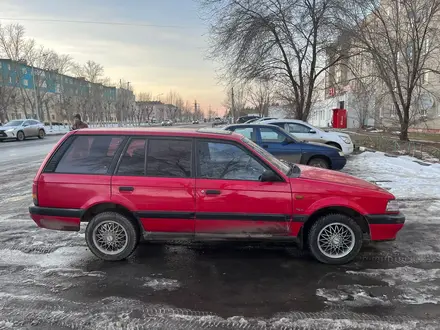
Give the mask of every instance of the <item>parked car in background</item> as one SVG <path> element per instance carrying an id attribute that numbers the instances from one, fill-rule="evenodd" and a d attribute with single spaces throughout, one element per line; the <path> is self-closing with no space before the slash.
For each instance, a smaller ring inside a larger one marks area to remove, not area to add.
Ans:
<path id="1" fill-rule="evenodd" d="M 235 132 L 244 136 L 259 145 L 278 158 L 288 162 L 301 164 L 328 169 L 339 170 L 345 166 L 346 160 L 343 153 L 337 148 L 323 144 L 315 143 L 308 143 L 299 141 L 278 126 L 263 124 L 237 124 L 224 127 L 223 129 Z"/>
<path id="2" fill-rule="evenodd" d="M 263 118 L 259 118 L 252 122 L 253 123 L 266 123 L 267 121 L 279 119 L 275 117 L 261 117 Z"/>
<path id="3" fill-rule="evenodd" d="M 166 121 L 162 121 L 161 125 L 164 126 L 172 126 L 173 124 L 174 123 L 170 120 L 164 120 Z"/>
<path id="4" fill-rule="evenodd" d="M 40 139 L 44 138 L 46 134 L 44 124 L 36 120 L 32 119 L 28 119 L 22 120 L 12 120 L 0 127 L 0 141 L 15 139 L 19 141 L 25 140 L 26 138 L 37 137 Z"/>
<path id="5" fill-rule="evenodd" d="M 291 119 L 277 119 L 264 122 L 267 124 L 275 125 L 281 127 L 289 133 L 295 136 L 297 139 L 306 141 L 315 142 L 321 143 L 336 147 L 340 150 L 344 152 L 345 155 L 350 155 L 354 150 L 354 145 L 349 135 L 348 134 L 332 131 L 325 131 L 317 128 L 303 121 Z"/>
<path id="6" fill-rule="evenodd" d="M 199 124 L 199 120 L 195 120 L 191 123 L 194 124 Z"/>
<path id="7" fill-rule="evenodd" d="M 34 205 L 29 208 L 31 217 L 39 227 L 55 230 L 80 231 L 80 223 L 87 223 L 85 239 L 90 251 L 100 258 L 111 261 L 122 260 L 131 255 L 142 237 L 149 240 L 166 240 L 185 237 L 190 240 L 239 240 L 244 242 L 269 240 L 295 243 L 308 250 L 320 262 L 331 264 L 342 264 L 352 261 L 358 254 L 365 239 L 375 241 L 393 240 L 404 225 L 405 218 L 399 211 L 399 205 L 392 194 L 376 185 L 343 173 L 282 162 L 246 137 L 225 130 L 137 129 L 84 129 L 70 132 L 61 139 L 46 158 L 34 178 L 32 192 Z"/>
<path id="8" fill-rule="evenodd" d="M 245 116 L 239 117 L 236 122 L 236 123 L 240 124 L 241 123 L 249 122 L 247 121 L 254 119 L 256 120 L 260 118 L 260 116 L 254 115 L 247 115 Z"/>
<path id="9" fill-rule="evenodd" d="M 214 120 L 213 124 L 212 122 L 212 127 L 223 125 L 226 125 L 228 123 L 226 119 L 220 117 L 216 117 Z"/>

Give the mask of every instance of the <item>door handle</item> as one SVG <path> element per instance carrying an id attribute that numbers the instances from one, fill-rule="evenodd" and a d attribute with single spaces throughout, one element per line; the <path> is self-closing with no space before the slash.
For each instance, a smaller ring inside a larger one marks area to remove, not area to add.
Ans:
<path id="1" fill-rule="evenodd" d="M 220 190 L 206 190 L 206 194 L 209 195 L 219 195 L 221 193 Z"/>
<path id="2" fill-rule="evenodd" d="M 120 188 L 119 186 L 119 191 L 122 191 L 120 192 L 124 191 L 129 192 L 134 191 L 134 187 L 130 186 L 121 186 Z"/>
<path id="3" fill-rule="evenodd" d="M 263 148 L 268 148 L 268 145 L 263 145 L 262 144 Z"/>

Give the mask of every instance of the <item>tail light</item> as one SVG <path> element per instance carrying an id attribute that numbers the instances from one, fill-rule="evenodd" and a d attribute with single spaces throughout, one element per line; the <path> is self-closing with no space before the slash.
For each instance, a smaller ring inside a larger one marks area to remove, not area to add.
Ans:
<path id="1" fill-rule="evenodd" d="M 37 182 L 33 182 L 32 190 L 32 194 L 33 202 L 35 206 L 38 206 L 38 184 Z"/>

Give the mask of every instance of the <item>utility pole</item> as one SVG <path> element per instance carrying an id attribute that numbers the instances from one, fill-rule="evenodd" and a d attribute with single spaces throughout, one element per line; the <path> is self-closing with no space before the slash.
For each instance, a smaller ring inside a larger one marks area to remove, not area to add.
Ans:
<path id="1" fill-rule="evenodd" d="M 234 89 L 232 86 L 231 91 L 231 104 L 232 118 L 234 124 L 235 122 L 235 106 L 234 93 Z"/>
<path id="2" fill-rule="evenodd" d="M 197 119 L 197 110 L 198 112 L 197 107 L 197 102 L 195 99 L 194 104 L 194 113 L 193 120 Z"/>

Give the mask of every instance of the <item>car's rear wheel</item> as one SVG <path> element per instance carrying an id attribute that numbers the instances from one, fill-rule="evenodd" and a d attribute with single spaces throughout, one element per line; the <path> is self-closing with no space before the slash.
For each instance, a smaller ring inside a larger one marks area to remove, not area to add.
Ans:
<path id="1" fill-rule="evenodd" d="M 42 129 L 40 129 L 38 134 L 38 138 L 41 139 L 43 139 L 45 136 L 45 131 Z"/>
<path id="2" fill-rule="evenodd" d="M 316 157 L 309 160 L 310 161 L 306 164 L 310 166 L 317 167 L 327 169 L 331 168 L 329 162 L 325 159 L 320 157 Z"/>
<path id="3" fill-rule="evenodd" d="M 347 216 L 342 214 L 329 214 L 318 219 L 313 225 L 308 234 L 308 243 L 310 251 L 317 260 L 323 263 L 338 265 L 347 263 L 353 260 L 358 254 L 362 246 L 363 233 L 359 225 L 354 220 Z"/>
<path id="4" fill-rule="evenodd" d="M 24 135 L 23 131 L 19 131 L 17 134 L 17 140 L 19 141 L 23 141 L 25 139 L 25 135 Z"/>
<path id="5" fill-rule="evenodd" d="M 130 219 L 116 212 L 104 212 L 97 215 L 88 223 L 85 235 L 87 244 L 94 255 L 104 260 L 113 261 L 123 260 L 130 256 L 137 246 L 139 241 L 139 229 Z"/>

